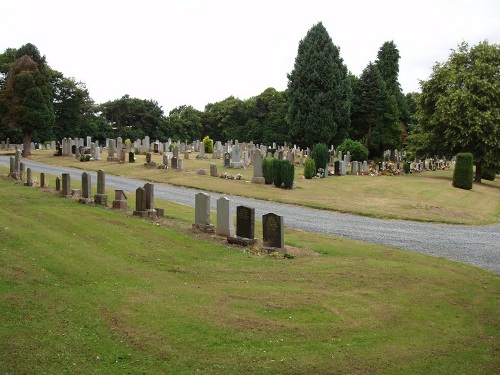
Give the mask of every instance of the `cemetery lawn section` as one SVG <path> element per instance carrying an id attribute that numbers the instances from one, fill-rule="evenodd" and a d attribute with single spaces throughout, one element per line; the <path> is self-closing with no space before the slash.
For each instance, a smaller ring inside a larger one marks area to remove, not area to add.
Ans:
<path id="1" fill-rule="evenodd" d="M 0 373 L 5 374 L 281 374 L 494 374 L 500 367 L 500 277 L 494 273 L 472 266 L 392 248 L 286 229 L 285 243 L 293 259 L 260 254 L 254 250 L 231 246 L 216 236 L 192 231 L 193 208 L 170 203 L 165 208 L 165 218 L 155 222 L 140 219 L 124 212 L 57 197 L 52 190 L 21 186 L 5 178 L 0 178 Z"/>
<path id="2" fill-rule="evenodd" d="M 235 169 L 223 167 L 223 160 L 213 159 L 208 154 L 208 159 L 195 159 L 196 153 L 184 162 L 184 171 L 162 170 L 144 166 L 145 155 L 136 155 L 136 163 L 121 163 L 102 161 L 81 162 L 72 157 L 54 157 L 51 151 L 35 151 L 31 159 L 49 164 L 73 167 L 96 171 L 102 169 L 111 174 L 156 182 L 189 187 L 225 194 L 243 196 L 359 215 L 381 218 L 470 225 L 487 224 L 496 224 L 500 222 L 500 179 L 489 181 L 474 185 L 472 190 L 457 189 L 452 186 L 453 171 L 430 171 L 402 176 L 346 176 L 307 180 L 303 178 L 303 167 L 295 166 L 295 180 L 297 187 L 291 190 L 280 189 L 270 185 L 261 185 L 250 183 L 253 175 L 253 169 Z M 216 163 L 219 174 L 228 173 L 234 177 L 238 174 L 242 174 L 242 180 L 230 180 L 209 176 L 210 163 Z M 153 160 L 161 165 L 161 156 L 153 154 Z M 206 176 L 196 173 L 201 169 L 206 169 Z"/>

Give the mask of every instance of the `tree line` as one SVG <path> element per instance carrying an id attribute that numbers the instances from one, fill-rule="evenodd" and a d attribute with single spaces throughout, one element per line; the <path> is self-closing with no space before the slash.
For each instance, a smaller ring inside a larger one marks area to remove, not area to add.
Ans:
<path id="1" fill-rule="evenodd" d="M 359 77 L 350 73 L 323 24 L 319 22 L 313 26 L 299 44 L 293 69 L 288 75 L 287 89 L 281 92 L 269 87 L 258 95 L 244 100 L 231 96 L 219 102 L 207 104 L 202 112 L 189 105 L 182 105 L 165 114 L 156 101 L 133 98 L 128 95 L 100 104 L 94 102 L 84 84 L 51 68 L 35 46 L 29 43 L 17 49 L 8 48 L 0 57 L 0 139 L 10 138 L 12 142 L 23 142 L 29 153 L 29 141 L 42 142 L 48 140 L 89 136 L 101 140 L 118 137 L 136 139 L 149 135 L 152 139 L 192 141 L 207 136 L 215 140 L 235 139 L 269 145 L 289 143 L 309 148 L 318 143 L 337 146 L 347 139 L 361 142 L 368 150 L 370 158 L 379 158 L 386 149 L 406 149 L 418 156 L 451 155 L 460 151 L 471 151 L 481 165 L 495 166 L 499 165 L 499 111 L 498 86 L 499 46 L 485 42 L 471 49 L 463 43 L 445 64 L 436 64 L 430 79 L 421 83 L 422 93 L 403 93 L 398 80 L 400 54 L 394 41 L 384 42 L 373 62 L 369 62 Z M 483 134 L 487 128 L 488 137 Z"/>

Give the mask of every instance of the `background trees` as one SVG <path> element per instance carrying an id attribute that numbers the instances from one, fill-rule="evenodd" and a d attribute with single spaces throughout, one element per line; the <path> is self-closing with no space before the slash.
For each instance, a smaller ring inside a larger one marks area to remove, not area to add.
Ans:
<path id="1" fill-rule="evenodd" d="M 413 149 L 422 154 L 454 155 L 460 152 L 469 152 L 473 154 L 476 170 L 475 181 L 480 183 L 482 166 L 499 168 L 500 161 L 500 46 L 483 42 L 471 48 L 465 43 L 460 44 L 457 50 L 453 51 L 446 62 L 435 65 L 429 80 L 421 82 L 422 92 L 417 113 L 418 124 L 411 140 Z"/>
<path id="2" fill-rule="evenodd" d="M 304 39 L 300 41 L 293 71 L 288 76 L 288 115 L 291 141 L 305 147 L 321 142 L 329 143 L 342 141 L 348 135 L 350 120 L 351 89 L 347 75 L 347 69 L 340 57 L 339 50 L 333 43 L 321 22 L 311 28 Z"/>
<path id="3" fill-rule="evenodd" d="M 133 98 L 125 94 L 122 98 L 104 103 L 99 106 L 102 115 L 111 125 L 115 133 L 115 137 L 119 137 L 133 139 L 141 139 L 147 135 L 154 139 L 164 138 L 161 129 L 163 121 L 163 111 L 156 101 Z"/>
<path id="4" fill-rule="evenodd" d="M 54 115 L 52 99 L 52 86 L 50 82 L 50 69 L 36 47 L 31 44 L 26 44 L 16 51 L 15 60 L 11 66 L 7 77 L 0 91 L 0 108 L 3 122 L 13 128 L 21 129 L 23 140 L 23 156 L 29 156 L 31 152 L 31 142 L 33 134 L 43 133 L 50 136 L 54 119 Z"/>

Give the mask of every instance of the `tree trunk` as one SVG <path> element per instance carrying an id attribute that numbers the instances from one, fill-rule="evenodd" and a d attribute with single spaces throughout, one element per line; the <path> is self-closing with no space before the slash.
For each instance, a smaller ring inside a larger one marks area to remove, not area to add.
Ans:
<path id="1" fill-rule="evenodd" d="M 475 182 L 480 183 L 481 183 L 481 173 L 482 175 L 481 166 L 481 162 L 479 161 L 477 162 L 476 163 Z"/>
<path id="2" fill-rule="evenodd" d="M 32 134 L 30 130 L 23 130 L 23 149 L 22 156 L 25 157 L 29 157 L 31 154 L 31 136 Z"/>

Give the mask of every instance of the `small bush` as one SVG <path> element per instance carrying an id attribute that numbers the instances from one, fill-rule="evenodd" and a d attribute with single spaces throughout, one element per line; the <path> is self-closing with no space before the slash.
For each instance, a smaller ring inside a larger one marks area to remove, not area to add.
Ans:
<path id="1" fill-rule="evenodd" d="M 291 189 L 293 187 L 294 177 L 295 168 L 293 164 L 288 160 L 285 160 L 281 161 L 281 177 L 283 184 L 283 188 L 287 189 Z"/>
<path id="2" fill-rule="evenodd" d="M 329 161 L 329 152 L 328 148 L 325 144 L 321 143 L 319 143 L 314 146 L 311 154 L 312 158 L 315 162 L 315 165 L 318 171 L 319 168 L 325 169 Z"/>
<path id="3" fill-rule="evenodd" d="M 307 179 L 311 179 L 315 176 L 316 172 L 316 168 L 315 161 L 311 158 L 307 158 L 304 163 L 304 177 Z"/>
<path id="4" fill-rule="evenodd" d="M 265 184 L 272 184 L 273 182 L 273 159 L 269 158 L 264 158 L 263 161 L 263 172 L 265 180 Z"/>
<path id="5" fill-rule="evenodd" d="M 342 151 L 344 155 L 349 151 L 352 160 L 361 162 L 368 159 L 368 149 L 360 142 L 349 139 L 345 139 L 337 149 L 338 151 Z"/>
<path id="6" fill-rule="evenodd" d="M 204 148 L 206 153 L 213 153 L 213 141 L 208 137 L 210 136 L 205 136 L 203 139 Z"/>
<path id="7" fill-rule="evenodd" d="M 471 153 L 458 153 L 456 156 L 456 161 L 452 185 L 455 187 L 468 190 L 472 189 L 473 177 L 473 157 Z"/>
<path id="8" fill-rule="evenodd" d="M 496 177 L 496 168 L 492 166 L 482 165 L 481 172 L 481 178 L 490 181 L 494 181 Z"/>
<path id="9" fill-rule="evenodd" d="M 281 187 L 283 180 L 282 182 L 281 173 L 281 167 L 282 165 L 280 160 L 273 158 L 272 161 L 272 178 L 273 182 L 276 187 Z"/>
<path id="10" fill-rule="evenodd" d="M 410 172 L 410 163 L 406 162 L 403 162 L 403 166 L 404 172 L 405 174 L 409 174 Z"/>

